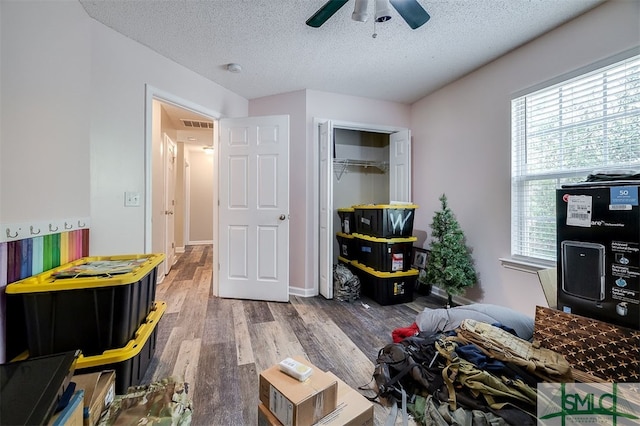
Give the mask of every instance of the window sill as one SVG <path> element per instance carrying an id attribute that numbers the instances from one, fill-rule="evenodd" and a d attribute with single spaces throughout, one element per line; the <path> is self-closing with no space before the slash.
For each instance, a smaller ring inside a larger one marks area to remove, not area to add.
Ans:
<path id="1" fill-rule="evenodd" d="M 526 260 L 514 258 L 499 258 L 502 266 L 506 268 L 528 273 L 537 274 L 541 270 L 552 268 L 556 266 L 555 262 L 536 261 L 530 260 Z"/>

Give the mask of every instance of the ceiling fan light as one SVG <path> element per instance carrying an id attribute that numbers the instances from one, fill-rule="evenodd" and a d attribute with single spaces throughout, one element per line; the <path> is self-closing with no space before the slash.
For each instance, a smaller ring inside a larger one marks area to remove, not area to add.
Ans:
<path id="1" fill-rule="evenodd" d="M 375 22 L 383 22 L 387 21 L 391 19 L 391 9 L 388 0 L 375 0 Z"/>
<path id="2" fill-rule="evenodd" d="M 369 16 L 367 12 L 368 6 L 368 0 L 355 0 L 355 5 L 354 10 L 352 14 L 352 20 L 360 22 L 366 22 Z"/>

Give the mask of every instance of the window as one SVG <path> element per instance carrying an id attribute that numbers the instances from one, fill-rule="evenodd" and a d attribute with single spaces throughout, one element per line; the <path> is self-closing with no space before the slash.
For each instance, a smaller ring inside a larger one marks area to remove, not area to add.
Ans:
<path id="1" fill-rule="evenodd" d="M 514 259 L 536 263 L 549 263 L 556 261 L 556 226 L 555 189 L 566 183 L 585 181 L 589 174 L 604 172 L 640 171 L 640 57 L 636 50 L 635 55 L 626 59 L 513 99 L 512 104 L 512 137 L 511 252 Z"/>

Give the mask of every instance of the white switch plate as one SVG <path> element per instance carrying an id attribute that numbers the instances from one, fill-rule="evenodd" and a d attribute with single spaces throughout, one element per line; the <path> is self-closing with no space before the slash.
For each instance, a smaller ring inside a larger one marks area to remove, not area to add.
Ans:
<path id="1" fill-rule="evenodd" d="M 138 192 L 125 192 L 125 204 L 124 202 L 125 207 L 133 207 L 140 206 L 140 193 Z"/>

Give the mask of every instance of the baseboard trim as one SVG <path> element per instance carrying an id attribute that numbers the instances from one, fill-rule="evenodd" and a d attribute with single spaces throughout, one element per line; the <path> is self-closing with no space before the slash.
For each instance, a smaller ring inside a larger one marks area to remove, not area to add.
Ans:
<path id="1" fill-rule="evenodd" d="M 303 297 L 313 297 L 318 295 L 318 292 L 314 289 L 295 287 L 290 286 L 289 289 L 289 294 L 294 296 Z"/>
<path id="2" fill-rule="evenodd" d="M 443 298 L 446 302 L 448 300 L 448 296 L 446 292 L 442 289 L 434 285 L 432 285 L 431 289 L 431 293 L 437 297 Z M 454 295 L 451 300 L 457 305 L 467 305 L 477 303 L 461 296 Z"/>

